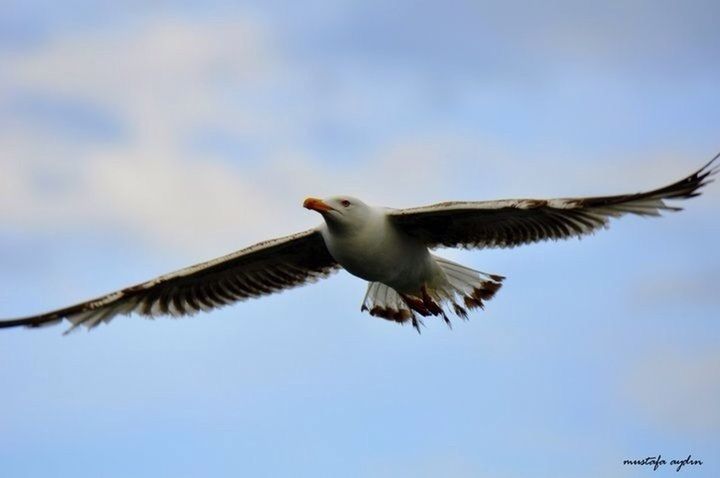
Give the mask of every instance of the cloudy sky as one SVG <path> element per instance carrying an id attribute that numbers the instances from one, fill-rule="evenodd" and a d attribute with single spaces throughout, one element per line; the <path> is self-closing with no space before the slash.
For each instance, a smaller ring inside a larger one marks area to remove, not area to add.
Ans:
<path id="1" fill-rule="evenodd" d="M 279 235 L 314 226 L 320 218 L 300 207 L 303 197 L 348 193 L 374 204 L 400 207 L 453 199 L 567 196 L 632 192 L 665 184 L 694 170 L 720 150 L 720 34 L 717 1 L 554 2 L 552 7 L 520 2 L 305 1 L 221 2 L 61 2 L 0 2 L 0 317 L 15 317 L 63 306 Z M 508 251 L 440 251 L 443 255 L 479 269 L 508 276 L 505 286 L 487 308 L 451 330 L 430 320 L 421 333 L 359 313 L 365 283 L 343 272 L 319 284 L 184 320 L 119 319 L 92 332 L 61 337 L 62 328 L 2 331 L 0 344 L 0 476 L 138 477 L 142 476 L 557 477 L 646 476 L 651 470 L 623 467 L 622 460 L 660 454 L 671 459 L 692 454 L 706 464 L 684 472 L 703 477 L 720 475 L 720 324 L 718 316 L 720 186 L 713 184 L 682 213 L 659 219 L 626 218 L 593 237 Z"/>

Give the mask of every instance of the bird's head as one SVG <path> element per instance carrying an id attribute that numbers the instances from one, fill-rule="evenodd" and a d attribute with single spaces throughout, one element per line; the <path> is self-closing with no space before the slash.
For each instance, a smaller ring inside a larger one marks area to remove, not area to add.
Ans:
<path id="1" fill-rule="evenodd" d="M 303 207 L 319 212 L 330 227 L 358 227 L 365 223 L 371 215 L 372 209 L 360 200 L 356 198 L 348 196 L 338 196 L 322 199 L 310 197 L 303 202 Z"/>

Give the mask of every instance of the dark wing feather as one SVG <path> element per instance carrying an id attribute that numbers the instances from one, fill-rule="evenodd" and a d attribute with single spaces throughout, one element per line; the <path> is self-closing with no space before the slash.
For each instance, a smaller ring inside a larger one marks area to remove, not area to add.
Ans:
<path id="1" fill-rule="evenodd" d="M 117 315 L 135 313 L 151 317 L 163 315 L 183 316 L 224 306 L 237 301 L 269 294 L 324 278 L 340 267 L 327 251 L 323 238 L 317 230 L 309 230 L 296 234 L 263 242 L 222 257 L 186 268 L 73 306 L 30 317 L 0 321 L 0 328 L 19 326 L 37 327 L 57 323 L 67 318 L 73 325 L 71 329 L 81 325 L 91 328 L 102 322 L 107 322 Z"/>
<path id="2" fill-rule="evenodd" d="M 699 189 L 711 181 L 710 177 L 719 170 L 710 168 L 720 153 L 701 169 L 683 179 L 665 187 L 641 193 L 599 197 L 552 199 L 546 200 L 526 199 L 471 202 L 447 202 L 424 207 L 388 211 L 390 220 L 410 235 L 420 238 L 430 247 L 438 246 L 475 248 L 510 247 L 551 239 L 555 240 L 584 235 L 607 226 L 608 218 L 631 214 L 646 216 L 659 216 L 661 211 L 678 211 L 682 208 L 667 205 L 664 200 L 688 199 L 700 195 Z"/>

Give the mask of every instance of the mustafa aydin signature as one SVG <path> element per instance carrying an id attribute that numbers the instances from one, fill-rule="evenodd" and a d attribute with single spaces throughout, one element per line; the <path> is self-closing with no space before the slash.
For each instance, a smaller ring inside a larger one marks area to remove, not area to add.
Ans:
<path id="1" fill-rule="evenodd" d="M 657 456 L 650 456 L 645 458 L 632 460 L 633 459 L 625 459 L 622 464 L 624 465 L 652 466 L 654 470 L 658 470 L 660 467 L 668 464 L 667 460 L 663 459 L 662 455 L 658 454 Z M 702 460 L 698 459 L 693 459 L 691 454 L 686 457 L 688 458 L 680 459 L 674 459 L 670 460 L 669 465 L 676 467 L 675 471 L 678 472 L 685 466 L 702 466 L 703 464 Z"/>

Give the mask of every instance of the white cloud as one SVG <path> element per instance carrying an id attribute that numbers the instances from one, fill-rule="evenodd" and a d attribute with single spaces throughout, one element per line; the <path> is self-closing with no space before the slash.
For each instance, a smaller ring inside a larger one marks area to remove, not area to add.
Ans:
<path id="1" fill-rule="evenodd" d="M 0 197 L 0 215 L 6 225 L 19 228 L 52 230 L 62 227 L 116 227 L 157 245 L 215 251 L 222 247 L 233 247 L 274 234 L 287 233 L 316 223 L 318 219 L 299 209 L 304 196 L 350 193 L 380 201 L 409 204 L 428 198 L 428 184 L 443 176 L 443 166 L 436 159 L 459 146 L 453 138 L 401 139 L 379 150 L 369 162 L 334 165 L 319 163 L 300 147 L 277 144 L 259 161 L 235 165 L 188 149 L 186 136 L 199 126 L 219 125 L 226 130 L 258 138 L 277 128 L 272 134 L 294 136 L 293 125 L 277 111 L 267 111 L 251 101 L 227 104 L 236 94 L 244 98 L 269 87 L 271 94 L 293 90 L 283 83 L 291 71 L 260 26 L 249 21 L 205 24 L 158 19 L 130 30 L 85 33 L 59 39 L 23 56 L 7 56 L 1 60 L 12 74 L 2 96 L 9 97 L 23 90 L 87 101 L 117 115 L 129 131 L 123 140 L 98 144 L 57 136 L 28 124 L 13 122 L 0 135 L 3 169 Z"/>
<path id="2" fill-rule="evenodd" d="M 46 228 L 95 224 L 124 228 L 158 242 L 184 247 L 209 242 L 202 236 L 245 231 L 273 219 L 266 211 L 279 211 L 269 187 L 264 187 L 254 175 L 188 154 L 184 140 L 197 124 L 223 124 L 234 130 L 251 129 L 263 124 L 256 112 L 227 106 L 228 90 L 250 91 L 272 81 L 272 65 L 276 58 L 260 25 L 247 21 L 199 24 L 170 19 L 157 19 L 132 29 L 84 33 L 58 39 L 21 56 L 8 54 L 0 59 L 9 73 L 0 96 L 8 98 L 25 91 L 90 102 L 117 115 L 128 130 L 126 140 L 100 145 L 55 136 L 31 124 L 21 124 L 6 117 L 7 127 L 0 134 L 0 149 L 3 173 L 0 177 L 0 214 L 6 225 L 28 228 Z"/>
<path id="3" fill-rule="evenodd" d="M 7 53 L 0 60 L 7 77 L 0 86 L 0 100 L 27 90 L 89 102 L 118 117 L 127 130 L 122 140 L 98 143 L 59 137 L 34 125 L 5 119 L 9 126 L 0 130 L 0 218 L 7 227 L 49 230 L 60 228 L 115 227 L 157 246 L 193 249 L 206 255 L 315 224 L 318 219 L 298 208 L 306 195 L 354 194 L 374 203 L 401 207 L 450 199 L 482 199 L 500 196 L 551 196 L 635 190 L 667 182 L 684 171 L 677 166 L 677 154 L 657 167 L 647 167 L 652 161 L 638 161 L 642 168 L 618 162 L 575 166 L 576 158 L 523 158 L 519 152 L 482 140 L 439 132 L 424 136 L 405 136 L 386 141 L 372 151 L 365 162 L 322 162 L 300 142 L 307 126 L 303 123 L 320 117 L 353 120 L 352 98 L 343 97 L 328 105 L 306 104 L 308 111 L 299 111 L 301 102 L 286 106 L 269 103 L 300 93 L 309 73 L 283 56 L 262 24 L 249 17 L 236 17 L 224 22 L 191 22 L 173 18 L 157 18 L 135 26 L 103 31 L 85 31 L 62 37 L 20 55 Z M 213 127 L 272 145 L 259 156 L 237 165 L 187 147 L 188 136 L 203 127 Z M 599 180 L 605 174 L 613 184 Z"/>
<path id="4" fill-rule="evenodd" d="M 237 18 L 227 22 L 197 23 L 170 17 L 148 21 L 132 27 L 126 25 L 105 31 L 85 31 L 56 39 L 33 50 L 7 55 L 2 61 L 8 65 L 9 89 L 44 91 L 73 98 L 82 98 L 110 108 L 122 117 L 143 141 L 164 141 L 169 139 L 163 133 L 173 135 L 189 123 L 232 113 L 224 104 L 223 88 L 247 89 L 261 85 L 271 76 L 276 56 L 260 24 L 247 19 Z"/>

